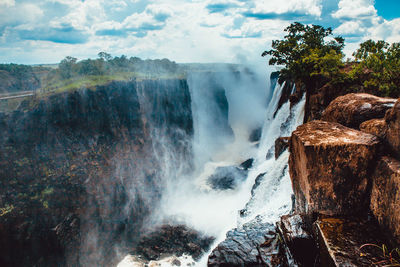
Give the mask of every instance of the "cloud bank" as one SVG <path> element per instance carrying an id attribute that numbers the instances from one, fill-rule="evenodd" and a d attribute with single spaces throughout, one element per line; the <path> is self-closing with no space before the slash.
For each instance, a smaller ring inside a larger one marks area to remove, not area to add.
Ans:
<path id="1" fill-rule="evenodd" d="M 55 63 L 69 55 L 82 59 L 96 56 L 98 52 L 103 51 L 116 55 L 138 56 L 144 58 L 168 58 L 180 62 L 214 62 L 263 61 L 260 57 L 261 52 L 268 49 L 273 39 L 281 38 L 284 34 L 283 29 L 295 21 L 334 27 L 334 33 L 344 36 L 349 44 L 347 48 L 349 54 L 364 40 L 371 38 L 384 39 L 390 42 L 400 41 L 400 18 L 389 19 L 379 16 L 373 0 L 219 0 L 107 0 L 45 0 L 41 1 L 27 0 L 0 0 L 0 62 L 35 63 Z"/>

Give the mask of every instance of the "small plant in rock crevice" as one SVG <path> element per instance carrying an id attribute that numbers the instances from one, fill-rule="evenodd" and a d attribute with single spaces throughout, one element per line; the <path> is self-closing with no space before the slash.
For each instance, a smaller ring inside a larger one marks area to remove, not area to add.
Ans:
<path id="1" fill-rule="evenodd" d="M 379 261 L 374 263 L 374 265 L 386 267 L 391 267 L 400 266 L 400 250 L 399 248 L 395 248 L 389 251 L 388 247 L 384 244 L 380 246 L 375 244 L 370 243 L 362 245 L 359 249 L 361 258 L 362 257 L 367 255 L 361 251 L 363 250 L 361 249 L 368 247 L 372 247 L 378 249 L 382 252 L 381 257 L 382 255 L 382 260 Z"/>

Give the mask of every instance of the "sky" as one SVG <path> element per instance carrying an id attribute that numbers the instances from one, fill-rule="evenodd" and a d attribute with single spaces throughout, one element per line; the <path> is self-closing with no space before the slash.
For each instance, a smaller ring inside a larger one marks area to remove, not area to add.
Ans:
<path id="1" fill-rule="evenodd" d="M 335 35 L 342 35 L 346 40 L 345 52 L 349 57 L 361 42 L 370 39 L 382 39 L 388 42 L 400 42 L 400 0 L 202 0 L 40 0 L 0 0 L 0 63 L 21 63 L 25 64 L 56 63 L 69 55 L 79 59 L 96 58 L 99 52 L 104 51 L 114 56 L 137 56 L 143 59 L 168 58 L 177 62 L 224 62 L 243 63 L 261 60 L 260 56 L 263 51 L 270 48 L 272 40 L 284 37 L 284 28 L 296 21 L 306 24 L 316 24 L 332 28 Z"/>

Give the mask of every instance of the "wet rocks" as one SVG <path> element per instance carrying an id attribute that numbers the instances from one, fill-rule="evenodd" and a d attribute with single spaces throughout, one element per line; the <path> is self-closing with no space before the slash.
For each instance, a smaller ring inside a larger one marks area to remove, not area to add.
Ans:
<path id="1" fill-rule="evenodd" d="M 250 133 L 249 140 L 251 142 L 255 142 L 260 141 L 260 140 L 262 133 L 262 129 L 261 127 L 256 129 L 255 129 Z"/>
<path id="2" fill-rule="evenodd" d="M 302 213 L 309 213 L 318 212 L 324 214 L 352 214 L 364 211 L 368 204 L 368 179 L 371 175 L 372 168 L 374 164 L 377 150 L 380 143 L 377 137 L 345 127 L 336 123 L 320 121 L 313 121 L 300 126 L 293 132 L 290 142 L 290 153 L 289 163 L 291 180 L 296 200 L 295 211 Z"/>
<path id="3" fill-rule="evenodd" d="M 377 219 L 382 228 L 388 236 L 394 238 L 396 243 L 400 244 L 400 162 L 393 158 L 385 156 L 379 160 L 376 170 L 373 175 L 373 183 L 372 188 L 370 208 L 372 212 Z"/>
<path id="4" fill-rule="evenodd" d="M 158 260 L 164 256 L 169 256 L 171 255 L 180 256 L 184 254 L 191 255 L 194 259 L 198 259 L 203 253 L 207 251 L 215 238 L 204 236 L 202 234 L 183 225 L 174 226 L 170 225 L 164 225 L 142 236 L 134 252 L 134 254 L 142 256 L 146 261 L 154 260 Z"/>
<path id="5" fill-rule="evenodd" d="M 349 218 L 321 218 L 314 223 L 314 234 L 316 235 L 319 246 L 319 266 L 325 266 L 329 267 L 334 266 L 382 266 L 386 263 L 378 264 L 374 264 L 381 261 L 383 255 L 382 250 L 378 247 L 383 244 L 378 227 L 374 222 L 361 219 Z M 375 244 L 378 248 L 374 246 Z"/>
<path id="6" fill-rule="evenodd" d="M 251 158 L 245 161 L 240 164 L 240 168 L 241 168 L 247 171 L 248 170 L 253 166 L 254 160 L 255 159 Z"/>
<path id="7" fill-rule="evenodd" d="M 288 266 L 280 245 L 278 234 L 276 233 L 274 225 L 260 222 L 256 220 L 244 225 L 240 228 L 237 228 L 228 232 L 226 239 L 222 242 L 213 250 L 208 259 L 208 266 Z"/>
<path id="8" fill-rule="evenodd" d="M 325 121 L 336 122 L 348 127 L 358 129 L 360 124 L 365 121 L 372 119 L 381 118 L 385 116 L 386 111 L 392 107 L 396 101 L 396 99 L 379 97 L 373 95 L 362 93 L 355 94 L 353 93 L 338 97 L 330 103 L 323 113 L 321 119 Z"/>
<path id="9" fill-rule="evenodd" d="M 283 152 L 284 151 L 289 147 L 290 137 L 280 137 L 275 140 L 275 159 L 277 159 Z"/>
<path id="10" fill-rule="evenodd" d="M 68 259 L 68 263 L 74 265 L 79 265 L 79 259 L 78 254 L 80 243 L 81 234 L 80 231 L 80 219 L 78 215 L 74 214 L 69 214 L 64 220 L 53 229 L 55 232 L 58 240 L 64 250 L 65 258 Z"/>
<path id="11" fill-rule="evenodd" d="M 311 228 L 307 225 L 305 216 L 298 214 L 293 214 L 291 215 L 285 215 L 281 217 L 281 221 L 277 223 L 278 229 L 282 237 L 286 247 L 289 251 L 290 256 L 288 257 L 293 259 L 298 266 L 314 266 L 315 261 L 317 256 L 317 249 L 316 244 L 308 228 Z"/>
<path id="12" fill-rule="evenodd" d="M 239 168 L 235 166 L 223 166 L 225 167 L 220 167 L 216 168 L 215 172 L 209 177 L 207 182 L 211 187 L 212 189 L 217 190 L 222 190 L 235 189 L 238 185 L 238 184 L 242 182 L 246 179 L 247 175 L 247 171 L 243 169 Z"/>
<path id="13" fill-rule="evenodd" d="M 286 80 L 283 86 L 280 98 L 276 109 L 274 113 L 274 117 L 275 117 L 279 110 L 283 105 L 284 104 L 289 101 L 290 97 L 294 91 L 295 87 L 295 83 L 293 81 L 287 80 Z"/>

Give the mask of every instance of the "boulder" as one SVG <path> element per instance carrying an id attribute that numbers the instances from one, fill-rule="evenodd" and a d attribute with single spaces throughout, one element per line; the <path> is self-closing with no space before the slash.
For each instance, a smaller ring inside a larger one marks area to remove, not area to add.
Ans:
<path id="1" fill-rule="evenodd" d="M 387 110 L 393 107 L 397 99 L 379 97 L 364 93 L 352 93 L 338 97 L 330 103 L 323 113 L 321 119 L 325 121 L 336 122 L 351 128 L 358 129 L 360 124 L 365 121 L 372 119 L 384 117 Z"/>
<path id="2" fill-rule="evenodd" d="M 386 139 L 390 146 L 393 151 L 399 158 L 400 156 L 400 100 L 399 98 L 393 108 L 389 111 L 387 113 L 385 117 L 385 120 L 388 128 L 387 131 Z"/>
<path id="3" fill-rule="evenodd" d="M 381 234 L 378 227 L 374 222 L 360 219 L 350 218 L 321 218 L 314 223 L 314 231 L 318 244 L 319 264 L 313 266 L 335 267 L 344 266 L 348 267 L 369 266 L 389 266 L 383 257 L 382 248 L 378 247 L 385 243 L 381 238 Z M 382 264 L 374 264 L 380 262 Z"/>
<path id="4" fill-rule="evenodd" d="M 387 125 L 384 119 L 371 119 L 360 124 L 359 129 L 360 127 L 360 130 L 366 133 L 372 134 L 377 136 L 381 138 L 381 139 L 385 139 L 386 137 L 387 129 Z"/>
<path id="5" fill-rule="evenodd" d="M 53 229 L 55 232 L 58 240 L 64 251 L 66 259 L 68 259 L 68 263 L 74 265 L 79 266 L 79 252 L 81 235 L 80 228 L 80 217 L 76 214 L 69 214 L 66 218 Z"/>
<path id="6" fill-rule="evenodd" d="M 260 141 L 262 133 L 262 129 L 261 127 L 256 129 L 255 129 L 251 131 L 249 138 L 250 143 L 251 142 L 255 142 Z"/>
<path id="7" fill-rule="evenodd" d="M 205 236 L 201 233 L 191 229 L 183 225 L 162 225 L 151 232 L 143 234 L 134 251 L 134 254 L 139 255 L 144 259 L 148 261 L 151 260 L 158 260 L 166 255 L 173 255 L 180 256 L 184 254 L 191 255 L 194 259 L 198 260 L 201 255 L 207 251 L 214 240 L 214 238 Z"/>
<path id="8" fill-rule="evenodd" d="M 215 172 L 208 178 L 207 182 L 211 187 L 212 189 L 219 190 L 224 190 L 233 189 L 237 188 L 238 184 L 242 182 L 246 179 L 247 175 L 247 171 L 243 169 L 233 166 L 223 166 L 225 167 L 220 167 L 216 168 Z"/>
<path id="9" fill-rule="evenodd" d="M 317 248 L 313 238 L 308 229 L 312 228 L 306 224 L 306 219 L 304 215 L 298 214 L 293 214 L 291 215 L 286 215 L 282 216 L 280 222 L 277 223 L 277 227 L 287 248 L 289 251 L 290 258 L 293 258 L 295 262 L 298 266 L 313 266 L 316 259 L 317 252 Z"/>
<path id="10" fill-rule="evenodd" d="M 290 137 L 280 137 L 275 140 L 275 159 L 277 159 L 289 146 Z"/>
<path id="11" fill-rule="evenodd" d="M 240 168 L 241 168 L 247 171 L 248 170 L 251 168 L 252 168 L 254 161 L 254 160 L 255 159 L 252 158 L 248 159 L 240 164 Z"/>
<path id="12" fill-rule="evenodd" d="M 208 266 L 277 266 L 288 266 L 285 257 L 282 252 L 279 240 L 278 234 L 276 233 L 274 225 L 260 222 L 256 220 L 246 224 L 239 228 L 234 229 L 228 232 L 226 239 L 217 246 L 210 254 L 208 260 Z"/>
<path id="13" fill-rule="evenodd" d="M 290 96 L 291 96 L 295 89 L 295 84 L 293 81 L 289 80 L 285 80 L 284 84 L 282 85 L 283 87 L 281 93 L 280 99 L 279 99 L 277 107 L 274 113 L 274 117 L 275 117 L 279 110 L 283 105 L 284 104 L 290 100 Z"/>
<path id="14" fill-rule="evenodd" d="M 352 214 L 365 211 L 369 202 L 367 189 L 368 181 L 371 174 L 380 141 L 375 136 L 345 127 L 337 123 L 320 121 L 316 120 L 299 126 L 293 133 L 290 140 L 290 146 L 289 169 L 296 201 L 295 210 L 300 213 L 312 213 L 317 212 L 325 214 Z"/>
<path id="15" fill-rule="evenodd" d="M 400 163 L 398 160 L 385 156 L 380 159 L 373 175 L 373 181 L 371 197 L 370 209 L 378 221 L 381 227 L 386 233 L 390 239 L 394 239 L 400 245 Z"/>

